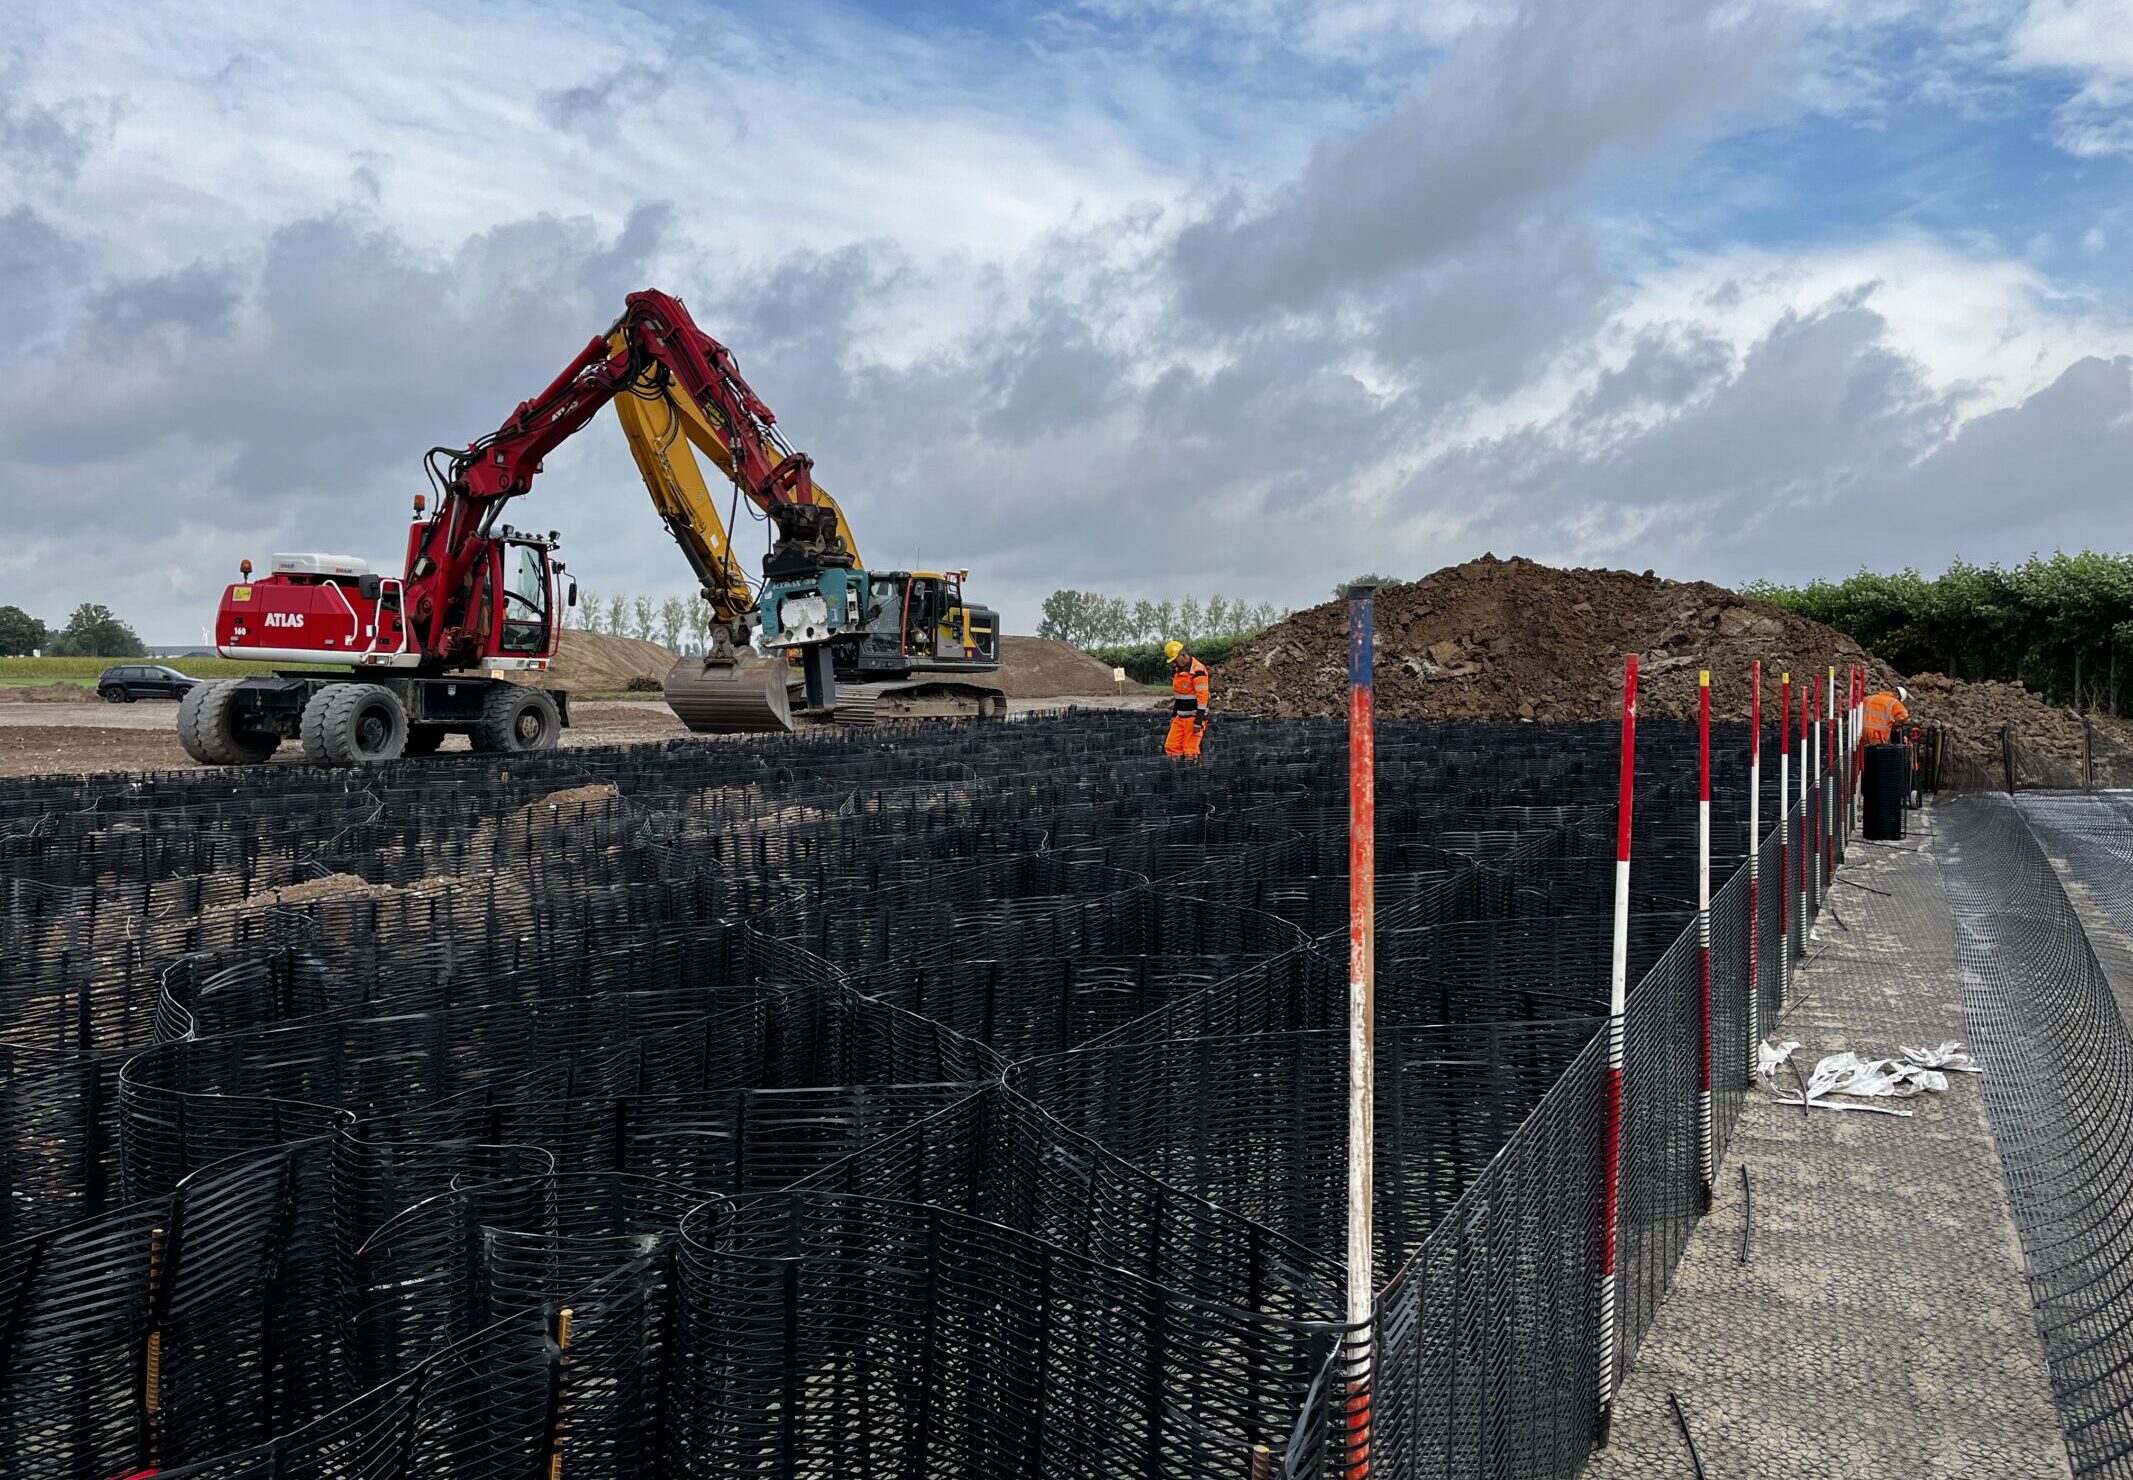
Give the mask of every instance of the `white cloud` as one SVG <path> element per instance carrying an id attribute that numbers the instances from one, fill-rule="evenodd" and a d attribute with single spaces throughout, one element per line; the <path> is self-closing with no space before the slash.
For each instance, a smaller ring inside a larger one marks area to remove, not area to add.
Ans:
<path id="1" fill-rule="evenodd" d="M 2011 57 L 2017 66 L 2058 68 L 2117 81 L 2133 80 L 2133 0 L 2031 0 L 2009 34 Z"/>
<path id="2" fill-rule="evenodd" d="M 2054 137 L 2061 148 L 2080 157 L 2133 155 L 2133 37 L 2133 0 L 2032 0 L 2008 32 L 2008 61 L 2019 70 L 2071 73 L 2082 87 L 2059 108 Z"/>
<path id="3" fill-rule="evenodd" d="M 640 200 L 670 201 L 679 227 L 735 271 L 760 266 L 796 249 L 826 250 L 859 239 L 887 239 L 918 264 L 1012 263 L 1063 222 L 1177 194 L 1194 162 L 1150 149 L 1177 140 L 1131 136 L 1103 93 L 1077 95 L 1047 68 L 992 54 L 979 59 L 999 75 L 976 87 L 954 54 L 855 15 L 795 10 L 789 31 L 770 33 L 714 11 L 683 25 L 596 3 L 478 7 L 413 2 L 313 12 L 296 28 L 285 11 L 174 0 L 113 13 L 85 12 L 41 39 L 28 96 L 57 106 L 84 76 L 121 101 L 116 135 L 47 211 L 57 225 L 95 235 L 112 271 L 160 271 L 224 253 L 284 220 L 358 200 L 357 170 L 368 171 L 399 236 L 417 248 L 445 251 L 497 222 L 533 215 L 583 216 L 613 229 Z M 543 96 L 614 80 L 598 139 L 554 128 L 540 115 Z M 940 310 L 969 312 L 950 294 Z"/>
<path id="4" fill-rule="evenodd" d="M 1883 226 L 1824 233 L 1788 250 L 1730 239 L 1723 205 L 1688 206 L 1695 219 L 1621 215 L 1611 185 L 1660 181 L 1705 139 L 1868 89 L 1828 67 L 1849 26 L 1900 26 L 1885 0 L 1838 4 L 1614 0 L 1396 6 L 1121 4 L 1050 12 L 1023 35 L 916 31 L 820 4 L 789 9 L 777 26 L 709 9 L 680 21 L 581 0 L 475 7 L 392 0 L 348 20 L 172 0 L 113 18 L 90 12 L 21 43 L 0 125 L 0 300 L 51 373 L 0 384 L 0 506 L 15 537 L 0 558 L 1 596 L 49 613 L 80 599 L 86 572 L 150 635 L 191 635 L 235 559 L 281 542 L 391 552 L 422 448 L 489 429 L 642 285 L 679 291 L 741 364 L 852 511 L 871 559 L 971 564 L 975 587 L 1025 625 L 1054 585 L 1174 596 L 1182 584 L 1303 602 L 1365 565 L 1409 573 L 1488 548 L 1746 578 L 1748 549 L 1700 511 L 1887 494 L 1930 461 L 1954 483 L 2018 463 L 2031 438 L 2107 437 L 2117 355 L 2133 350 L 2125 299 L 2076 294 L 2003 245 Z M 672 591 L 686 577 L 604 423 L 553 457 L 535 499 L 588 587 Z M 2067 529 L 2101 498 L 2100 451 L 2058 492 Z M 1817 525 L 1751 551 L 1829 568 Z M 97 560 L 111 526 L 137 530 L 134 561 Z M 1493 163 L 1474 148 L 1510 141 L 1532 157 Z"/>

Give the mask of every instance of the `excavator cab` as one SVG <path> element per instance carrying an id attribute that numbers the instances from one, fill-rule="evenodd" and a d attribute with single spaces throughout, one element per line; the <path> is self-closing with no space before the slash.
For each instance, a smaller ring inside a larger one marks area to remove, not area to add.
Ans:
<path id="1" fill-rule="evenodd" d="M 477 587 L 469 609 L 480 635 L 483 658 L 544 659 L 553 657 L 559 642 L 566 593 L 560 567 L 553 559 L 556 538 L 503 527 L 476 572 Z"/>
<path id="2" fill-rule="evenodd" d="M 962 667 L 987 670 L 997 667 L 997 616 L 991 609 L 971 606 L 964 599 L 961 585 L 967 571 L 915 572 L 906 577 L 901 638 L 903 654 L 915 669 L 940 669 Z"/>

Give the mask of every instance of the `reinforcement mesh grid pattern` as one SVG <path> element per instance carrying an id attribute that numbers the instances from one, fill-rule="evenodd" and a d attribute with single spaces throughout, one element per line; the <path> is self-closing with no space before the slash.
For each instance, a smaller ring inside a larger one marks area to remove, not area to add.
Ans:
<path id="1" fill-rule="evenodd" d="M 1616 734 L 1611 727 L 1384 726 L 1379 739 L 1376 1269 L 1382 1292 L 1368 1342 L 1343 1324 L 1347 851 L 1344 734 L 1337 726 L 1228 719 L 1200 766 L 1165 762 L 1141 716 L 1080 714 L 1043 720 L 388 766 L 33 780 L 0 788 L 0 1447 L 11 1474 L 102 1479 L 158 1463 L 164 1475 L 305 1477 L 747 1475 L 1336 1475 L 1355 1461 L 1355 1384 L 1369 1355 L 1376 1474 L 1568 1476 L 1593 1442 L 1599 1394 L 1598 1285 Z M 1632 899 L 1619 1370 L 1662 1295 L 1697 1210 L 1694 734 L 1649 724 L 1640 739 Z M 1774 947 L 1748 993 L 1745 733 L 1716 739 L 1712 932 L 1715 1139 L 1723 1146 L 1751 1024 L 1775 1009 Z M 1764 771 L 1765 873 L 1781 800 Z"/>
<path id="2" fill-rule="evenodd" d="M 1964 797 L 1942 810 L 1944 868 L 1963 972 L 1965 1020 L 1985 1068 L 1980 1082 L 2008 1184 L 2061 1422 L 2077 1475 L 2133 1475 L 2133 1308 L 2126 1272 L 2133 1259 L 2133 1168 L 2125 1153 L 2133 1141 L 2133 1041 L 2082 922 L 2025 816 L 2034 800 L 2050 822 L 2045 834 L 2062 843 L 2088 832 L 2108 836 L 2125 825 L 2117 801 L 2103 798 L 2020 799 L 1985 794 Z"/>

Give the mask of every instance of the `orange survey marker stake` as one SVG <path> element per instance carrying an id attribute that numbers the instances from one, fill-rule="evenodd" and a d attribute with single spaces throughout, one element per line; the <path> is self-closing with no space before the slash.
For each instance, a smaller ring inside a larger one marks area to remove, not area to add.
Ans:
<path id="1" fill-rule="evenodd" d="M 1347 1480 L 1362 1480 L 1370 1474 L 1370 1414 L 1374 1332 L 1373 1209 L 1374 981 L 1374 643 L 1373 586 L 1349 587 L 1350 914 L 1349 925 L 1349 1101 L 1346 1319 L 1359 1350 L 1349 1387 L 1346 1428 Z"/>

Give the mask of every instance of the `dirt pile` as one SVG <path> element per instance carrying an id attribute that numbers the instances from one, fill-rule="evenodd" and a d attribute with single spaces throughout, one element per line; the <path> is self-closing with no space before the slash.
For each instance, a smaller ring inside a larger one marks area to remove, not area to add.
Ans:
<path id="1" fill-rule="evenodd" d="M 1104 695 L 1116 691 L 1111 668 L 1065 642 L 1034 637 L 1002 636 L 1002 668 L 990 680 L 1013 699 L 1028 699 Z"/>
<path id="2" fill-rule="evenodd" d="M 1381 591 L 1376 601 L 1376 703 L 1381 715 L 1426 720 L 1603 721 L 1620 715 L 1623 654 L 1641 653 L 1640 713 L 1653 717 L 1694 718 L 1699 668 L 1712 669 L 1714 716 L 1745 721 L 1749 707 L 1748 665 L 1764 663 L 1766 712 L 1775 712 L 1779 675 L 1789 669 L 1798 683 L 1835 665 L 1866 662 L 1873 687 L 1895 682 L 1894 672 L 1835 630 L 1707 583 L 1682 583 L 1622 571 L 1553 568 L 1520 558 L 1486 557 Z M 1346 708 L 1346 605 L 1335 601 L 1300 612 L 1233 652 L 1217 671 L 1216 706 L 1279 715 L 1339 716 Z"/>
<path id="3" fill-rule="evenodd" d="M 567 629 L 544 681 L 549 686 L 584 693 L 624 692 L 632 678 L 642 677 L 653 681 L 655 689 L 662 685 L 677 656 L 662 645 L 639 639 Z"/>
<path id="4" fill-rule="evenodd" d="M 2001 727 L 2009 724 L 2024 750 L 2079 773 L 2083 761 L 2084 722 L 2074 709 L 2054 706 L 2021 684 L 1996 681 L 1964 682 L 1934 672 L 1908 678 L 1909 709 L 1916 718 L 1948 727 L 1960 748 L 1998 775 Z M 2102 745 L 2121 755 L 2133 741 L 2133 723 L 2096 715 L 2091 721 Z"/>
<path id="5" fill-rule="evenodd" d="M 1380 592 L 1376 604 L 1376 707 L 1387 717 L 1433 720 L 1605 721 L 1619 717 L 1623 654 L 1641 653 L 1640 714 L 1686 720 L 1696 715 L 1698 669 L 1713 670 L 1713 715 L 1735 721 L 1748 718 L 1748 665 L 1764 663 L 1766 722 L 1774 722 L 1780 673 L 1789 670 L 1796 680 L 1865 662 L 1870 692 L 1904 683 L 1913 719 L 1947 727 L 1961 751 L 1996 764 L 2002 724 L 2011 724 L 2026 750 L 2056 762 L 2079 765 L 2082 718 L 2011 682 L 1966 683 L 1932 673 L 1906 679 L 1834 629 L 1707 583 L 1680 583 L 1619 571 L 1551 568 L 1527 560 L 1486 557 Z M 1236 651 L 1216 670 L 1216 705 L 1258 714 L 1334 717 L 1346 712 L 1346 606 L 1330 602 L 1297 614 Z M 2133 725 L 2097 718 L 2097 730 L 2116 743 L 2133 743 Z"/>

